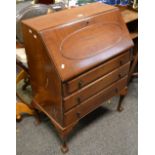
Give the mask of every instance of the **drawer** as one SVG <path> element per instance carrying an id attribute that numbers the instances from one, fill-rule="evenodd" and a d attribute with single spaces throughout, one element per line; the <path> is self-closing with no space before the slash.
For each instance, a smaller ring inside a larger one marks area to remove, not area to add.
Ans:
<path id="1" fill-rule="evenodd" d="M 88 98 L 105 88 L 111 84 L 115 82 L 123 77 L 128 74 L 130 65 L 130 62 L 129 62 L 124 65 L 116 69 L 111 72 L 100 78 L 83 88 L 78 91 L 77 91 L 69 96 L 68 96 L 64 98 L 64 110 L 66 111 L 70 109 L 76 105 L 79 104 Z"/>
<path id="2" fill-rule="evenodd" d="M 120 91 L 126 86 L 127 82 L 127 77 L 129 76 L 125 76 L 120 80 L 114 83 L 105 89 L 101 91 L 95 95 L 91 97 L 90 98 L 79 105 L 73 108 L 69 111 L 65 113 L 64 114 L 64 125 L 66 126 L 80 119 L 98 107 L 105 101 L 116 95 L 118 95 L 119 91 Z"/>
<path id="3" fill-rule="evenodd" d="M 129 61 L 130 61 L 130 51 L 128 51 L 112 59 L 97 67 L 96 67 L 93 69 L 81 75 L 74 79 L 63 84 L 63 92 L 64 96 L 66 96 L 82 88 L 88 84 L 96 80 L 104 75 L 121 66 Z"/>

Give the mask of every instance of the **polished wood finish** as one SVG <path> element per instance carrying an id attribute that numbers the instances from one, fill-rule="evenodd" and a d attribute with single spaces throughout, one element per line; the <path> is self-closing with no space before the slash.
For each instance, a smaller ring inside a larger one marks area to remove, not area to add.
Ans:
<path id="1" fill-rule="evenodd" d="M 108 73 L 124 64 L 128 62 L 129 60 L 130 62 L 130 51 L 128 51 L 124 53 L 115 58 L 112 59 L 94 68 L 84 74 L 81 75 L 74 79 L 67 82 L 63 85 L 64 96 L 69 95 L 69 94 L 74 92 L 92 82 L 103 76 Z"/>
<path id="2" fill-rule="evenodd" d="M 79 104 L 88 98 L 105 88 L 109 85 L 115 82 L 123 77 L 128 74 L 129 70 L 130 62 L 124 65 L 119 68 L 118 68 L 102 77 L 96 80 L 82 89 L 81 89 L 70 95 L 64 98 L 64 110 L 66 111 L 74 106 L 78 105 Z"/>
<path id="3" fill-rule="evenodd" d="M 31 28 L 37 31 L 39 31 L 50 28 L 60 25 L 74 22 L 90 17 L 94 15 L 111 11 L 115 9 L 118 10 L 118 9 L 112 6 L 108 5 L 102 5 L 98 3 L 98 4 L 96 3 L 95 5 L 93 4 L 86 5 L 81 7 L 64 10 L 61 11 L 56 13 L 52 14 L 45 15 L 24 21 L 25 24 L 31 25 Z M 51 22 L 49 22 L 49 19 L 51 19 Z M 64 17 L 66 18 L 61 18 Z M 113 18 L 112 16 L 111 18 Z"/>
<path id="4" fill-rule="evenodd" d="M 30 19 L 23 21 L 22 28 L 23 29 L 24 43 L 28 60 L 30 79 L 33 92 L 33 98 L 32 105 L 37 109 L 45 113 L 50 119 L 56 128 L 63 143 L 61 150 L 64 152 L 68 151 L 66 143 L 66 139 L 68 135 L 80 119 L 101 105 L 101 103 L 116 95 L 119 95 L 127 85 L 127 79 L 132 53 L 130 49 L 133 47 L 133 43 L 119 10 L 115 7 L 99 3 L 88 4 L 88 5 L 66 10 L 56 13 Z"/>
<path id="5" fill-rule="evenodd" d="M 34 21 L 32 19 L 24 21 L 24 24 L 29 26 L 33 29 L 35 24 L 40 23 L 34 28 L 41 33 L 39 35 L 32 31 L 32 34 L 29 34 L 34 42 L 33 34 L 38 37 L 37 41 L 41 37 L 47 50 L 49 55 L 53 60 L 55 62 L 55 66 L 57 70 L 59 75 L 63 82 L 71 79 L 78 75 L 83 73 L 93 67 L 100 64 L 114 56 L 120 54 L 124 50 L 131 48 L 133 44 L 131 40 L 126 27 L 123 22 L 123 20 L 118 9 L 114 7 L 107 5 L 102 5 L 99 3 L 94 4 L 90 4 L 79 8 L 74 8 L 70 10 L 65 10 L 54 14 L 50 14 L 39 18 L 35 18 Z M 65 53 L 65 48 L 72 49 L 69 56 Z M 61 18 L 62 14 L 66 17 L 64 22 L 64 18 Z M 80 46 L 81 47 L 80 51 L 76 48 Z M 112 13 L 105 13 L 105 11 L 110 12 Z M 52 22 L 47 21 L 49 18 Z M 58 17 L 57 21 L 54 17 Z M 104 11 L 104 13 L 101 13 L 101 10 Z M 101 29 L 99 34 L 98 29 Z M 74 40 L 76 40 L 76 44 L 75 45 Z M 92 10 L 96 7 L 95 11 Z M 103 35 L 101 37 L 100 32 Z M 88 54 L 90 50 L 90 56 Z M 91 14 L 94 12 L 95 15 Z M 80 8 L 85 8 L 84 10 Z M 60 20 L 58 24 L 58 19 Z M 68 21 L 70 18 L 70 22 Z M 82 43 L 86 43 L 85 45 Z M 73 57 L 73 53 L 75 53 Z M 107 38 L 105 37 L 110 36 Z M 69 22 L 69 24 L 66 23 Z M 100 28 L 103 27 L 103 29 Z"/>
<path id="6" fill-rule="evenodd" d="M 67 125 L 73 123 L 73 122 L 78 120 L 85 116 L 87 114 L 95 109 L 99 106 L 100 106 L 102 102 L 107 100 L 116 95 L 118 95 L 118 94 L 125 86 L 127 82 L 127 76 L 123 78 L 122 79 L 99 92 L 94 95 L 87 100 L 82 103 L 76 107 L 72 109 L 66 113 L 65 114 L 65 125 Z"/>

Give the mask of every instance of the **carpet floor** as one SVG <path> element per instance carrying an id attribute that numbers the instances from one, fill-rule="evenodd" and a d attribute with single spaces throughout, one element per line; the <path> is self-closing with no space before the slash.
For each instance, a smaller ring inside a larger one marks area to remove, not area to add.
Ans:
<path id="1" fill-rule="evenodd" d="M 129 84 L 129 91 L 123 102 L 124 107 L 124 111 L 120 113 L 116 111 L 117 103 L 119 98 L 117 97 L 112 98 L 111 103 L 107 102 L 93 112 L 82 119 L 72 132 L 68 139 L 68 143 L 69 151 L 66 155 L 138 155 L 138 102 L 137 100 L 138 96 L 138 92 L 137 88 L 138 86 L 138 82 L 136 78 Z M 23 120 L 16 125 L 16 141 L 17 155 L 62 155 L 60 148 L 60 141 L 58 136 L 53 126 L 49 120 L 46 116 L 42 116 L 42 123 L 36 127 L 34 124 L 34 117 L 24 117 Z M 30 95 L 29 91 L 26 95 Z"/>

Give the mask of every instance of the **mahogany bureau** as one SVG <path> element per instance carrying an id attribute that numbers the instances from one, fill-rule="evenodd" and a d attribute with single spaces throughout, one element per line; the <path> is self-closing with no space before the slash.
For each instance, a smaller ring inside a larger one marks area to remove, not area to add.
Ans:
<path id="1" fill-rule="evenodd" d="M 79 120 L 98 107 L 105 101 L 116 95 L 120 95 L 120 101 L 118 104 L 118 111 L 122 111 L 121 102 L 123 97 L 127 92 L 127 82 L 130 66 L 130 62 L 132 58 L 132 51 L 133 43 L 126 26 L 123 20 L 120 12 L 118 8 L 100 3 L 93 3 L 87 5 L 50 14 L 26 20 L 23 21 L 22 26 L 24 41 L 28 62 L 31 84 L 33 92 L 33 99 L 32 104 L 36 110 L 37 109 L 45 113 L 50 119 L 56 128 L 63 142 L 62 147 L 61 146 L 63 152 L 67 152 L 68 150 L 66 143 L 66 138 L 71 131 L 73 127 L 77 124 Z"/>

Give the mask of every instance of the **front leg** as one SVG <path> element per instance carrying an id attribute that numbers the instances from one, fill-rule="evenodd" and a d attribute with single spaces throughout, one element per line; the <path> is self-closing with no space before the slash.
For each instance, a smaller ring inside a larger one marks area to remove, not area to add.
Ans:
<path id="1" fill-rule="evenodd" d="M 122 102 L 128 91 L 128 88 L 126 86 L 122 91 L 121 89 L 120 96 L 118 104 L 117 109 L 118 112 L 122 112 L 124 109 L 122 106 Z"/>
<path id="2" fill-rule="evenodd" d="M 67 141 L 65 136 L 63 139 L 62 137 L 62 141 L 61 150 L 63 153 L 67 153 L 69 150 L 69 149 L 66 143 Z"/>
<path id="3" fill-rule="evenodd" d="M 75 123 L 71 125 L 66 128 L 61 128 L 61 129 L 56 127 L 56 128 L 58 132 L 62 142 L 61 147 L 61 149 L 62 153 L 66 153 L 70 150 L 69 149 L 66 143 L 67 143 L 67 138 L 68 136 L 71 132 L 77 123 L 76 121 Z"/>
<path id="4" fill-rule="evenodd" d="M 69 133 L 65 130 L 63 130 L 59 129 L 58 131 L 61 141 L 61 148 L 60 148 L 62 152 L 62 153 L 66 153 L 70 150 L 69 149 L 67 145 L 67 138 Z M 71 130 L 71 129 L 70 128 L 70 130 Z"/>

